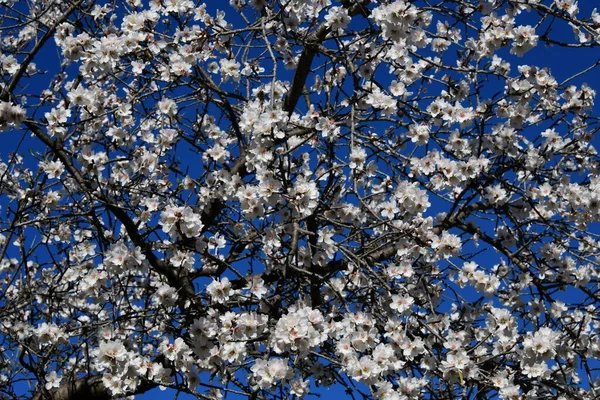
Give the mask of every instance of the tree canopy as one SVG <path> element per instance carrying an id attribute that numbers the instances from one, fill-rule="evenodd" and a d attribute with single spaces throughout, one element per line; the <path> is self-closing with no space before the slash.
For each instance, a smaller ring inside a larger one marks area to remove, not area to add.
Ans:
<path id="1" fill-rule="evenodd" d="M 0 285 L 0 398 L 61 400 L 122 398 L 166 387 L 206 400 L 238 395 L 254 399 L 303 398 L 324 387 L 339 386 L 355 399 L 597 399 L 600 395 L 600 267 L 600 163 L 594 144 L 599 127 L 593 85 L 600 41 L 600 12 L 572 0 L 152 0 L 0 0 Z M 567 73 L 549 69 L 552 57 L 561 57 Z"/>

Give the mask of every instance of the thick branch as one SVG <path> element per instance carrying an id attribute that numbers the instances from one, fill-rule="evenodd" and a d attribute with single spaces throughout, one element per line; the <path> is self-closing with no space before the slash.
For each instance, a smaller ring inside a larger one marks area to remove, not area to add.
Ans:
<path id="1" fill-rule="evenodd" d="M 103 383 L 101 375 L 81 378 L 71 382 L 66 383 L 57 388 L 50 391 L 38 391 L 32 398 L 32 400 L 108 400 L 113 398 L 108 389 Z M 127 395 L 141 394 L 158 386 L 156 383 L 145 381 L 139 384 L 134 392 L 127 393 Z"/>
<path id="2" fill-rule="evenodd" d="M 298 65 L 292 83 L 292 85 L 285 99 L 283 110 L 288 112 L 289 116 L 292 114 L 302 93 L 305 83 L 310 72 L 312 63 L 319 47 L 331 30 L 328 26 L 322 23 L 313 33 L 309 35 L 305 42 L 305 47 L 300 57 Z M 214 223 L 214 221 L 224 208 L 225 205 L 221 199 L 215 199 L 206 206 L 202 214 L 202 220 L 205 230 Z M 242 179 L 249 174 L 246 165 L 246 153 L 244 149 L 241 149 L 239 158 L 229 170 L 232 175 L 238 174 Z M 349 16 L 363 15 L 367 16 L 371 12 L 364 7 L 370 1 L 364 0 L 357 4 L 351 5 L 349 1 L 344 1 L 343 6 L 349 9 Z"/>
<path id="3" fill-rule="evenodd" d="M 123 209 L 113 204 L 109 198 L 101 194 L 100 200 L 105 203 L 108 210 L 122 223 L 131 239 L 136 246 L 140 247 L 153 270 L 166 278 L 170 285 L 178 290 L 178 292 L 183 299 L 188 300 L 194 303 L 195 290 L 189 278 L 180 276 L 173 267 L 158 258 L 154 253 L 152 247 L 141 235 L 138 230 L 136 225 Z M 89 181 L 86 180 L 72 162 L 71 157 L 64 149 L 61 143 L 52 139 L 31 121 L 25 121 L 25 125 L 32 131 L 34 135 L 47 145 L 63 164 L 65 168 L 76 181 L 84 191 L 91 204 L 95 203 L 91 193 L 96 192 Z"/>
<path id="4" fill-rule="evenodd" d="M 304 49 L 299 59 L 298 65 L 292 83 L 291 87 L 287 95 L 283 108 L 291 116 L 302 94 L 306 80 L 311 70 L 313 60 L 320 46 L 331 31 L 331 28 L 325 24 L 322 24 L 311 34 L 306 38 Z M 367 15 L 370 11 L 364 8 L 368 1 L 363 1 L 350 7 L 349 2 L 344 2 L 344 7 L 349 8 L 349 15 L 352 17 L 360 14 Z"/>

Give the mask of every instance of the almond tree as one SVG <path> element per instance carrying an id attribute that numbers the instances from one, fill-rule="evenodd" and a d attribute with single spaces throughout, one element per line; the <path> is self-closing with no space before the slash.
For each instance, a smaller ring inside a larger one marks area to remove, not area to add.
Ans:
<path id="1" fill-rule="evenodd" d="M 230 393 L 259 399 L 309 396 L 320 387 L 341 386 L 351 398 L 406 399 L 594 399 L 600 396 L 599 246 L 600 198 L 599 158 L 593 144 L 599 121 L 594 115 L 594 89 L 584 83 L 600 64 L 572 58 L 568 77 L 556 75 L 546 66 L 550 56 L 588 57 L 600 44 L 600 13 L 574 0 L 236 0 L 227 2 L 182 0 L 65 0 L 1 1 L 0 124 L 3 146 L 0 150 L 0 398 L 95 399 L 121 398 L 166 387 L 201 398 L 219 399 Z"/>

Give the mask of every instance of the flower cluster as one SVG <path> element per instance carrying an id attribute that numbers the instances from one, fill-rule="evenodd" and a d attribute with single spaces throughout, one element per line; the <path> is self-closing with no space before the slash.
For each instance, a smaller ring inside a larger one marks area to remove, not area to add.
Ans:
<path id="1" fill-rule="evenodd" d="M 26 117 L 26 113 L 24 109 L 20 106 L 9 102 L 2 101 L 0 104 L 0 131 L 6 131 L 11 127 L 18 128 L 23 121 L 24 121 Z"/>
<path id="2" fill-rule="evenodd" d="M 319 310 L 315 310 L 308 307 L 301 307 L 296 310 L 290 308 L 289 312 L 278 320 L 275 329 L 271 346 L 277 353 L 290 352 L 296 353 L 301 357 L 307 355 L 308 352 L 315 349 L 323 342 L 327 339 L 327 331 L 324 318 Z"/>
<path id="3" fill-rule="evenodd" d="M 194 212 L 192 208 L 188 206 L 178 206 L 168 205 L 161 214 L 160 222 L 163 232 L 167 233 L 172 237 L 178 237 L 182 235 L 192 238 L 199 237 L 204 226 L 200 215 Z"/>
<path id="4" fill-rule="evenodd" d="M 267 389 L 282 381 L 293 379 L 293 373 L 291 369 L 288 365 L 288 360 L 279 358 L 271 358 L 267 360 L 258 359 L 252 367 L 251 370 L 257 386 L 262 389 L 267 388 Z"/>

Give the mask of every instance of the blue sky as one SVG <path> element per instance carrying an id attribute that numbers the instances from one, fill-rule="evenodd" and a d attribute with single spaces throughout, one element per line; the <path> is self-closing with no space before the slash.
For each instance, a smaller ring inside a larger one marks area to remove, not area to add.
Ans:
<path id="1" fill-rule="evenodd" d="M 522 60 L 514 57 L 506 57 L 514 64 L 521 62 L 542 66 L 550 67 L 553 74 L 560 82 L 587 66 L 591 65 L 598 61 L 599 53 L 595 50 L 570 49 L 539 46 L 527 54 Z M 13 132 L 3 138 L 3 146 L 0 150 L 1 158 L 6 159 L 8 153 L 17 151 L 21 153 L 40 148 L 36 141 L 25 140 L 23 144 L 19 144 L 21 136 Z M 171 390 L 163 391 L 156 389 L 145 394 L 136 396 L 137 399 L 148 400 L 170 399 L 176 397 L 177 393 Z M 227 11 L 228 20 L 236 24 L 241 22 L 235 11 L 228 6 L 226 1 L 216 2 L 208 1 L 210 13 L 214 14 L 213 9 L 222 8 Z M 56 59 L 56 51 L 50 47 L 39 56 L 43 59 L 37 62 L 50 69 Z M 339 386 L 328 390 L 322 389 L 314 390 L 324 398 L 346 397 L 344 389 Z M 596 82 L 600 82 L 600 73 L 594 71 L 584 76 L 573 80 L 574 85 L 583 82 L 588 82 L 594 87 Z M 554 31 L 556 35 L 572 38 L 571 29 L 565 24 L 558 24 Z M 586 1 L 580 3 L 581 15 L 589 15 L 596 2 Z M 291 80 L 293 71 L 284 71 L 279 78 Z M 194 397 L 180 393 L 177 398 L 185 400 Z M 244 398 L 240 396 L 228 395 L 228 399 Z M 523 18 L 530 18 L 525 14 Z M 595 89 L 600 90 L 600 85 Z M 600 110 L 596 105 L 596 111 Z"/>
<path id="2" fill-rule="evenodd" d="M 527 64 L 550 68 L 553 75 L 561 82 L 587 67 L 599 61 L 600 53 L 593 49 L 587 50 L 554 46 L 547 47 L 540 45 L 520 59 L 510 55 L 507 48 L 501 50 L 500 54 L 513 64 L 513 76 L 517 64 Z M 314 391 L 324 399 L 349 397 L 341 386 L 335 386 L 329 389 L 320 388 Z M 600 91 L 600 87 L 595 83 L 600 82 L 600 74 L 597 69 L 590 73 L 572 80 L 572 84 L 579 85 L 584 82 L 588 82 L 591 86 Z M 135 398 L 143 400 L 172 399 L 176 393 L 168 390 L 164 391 L 155 390 Z M 553 28 L 551 37 L 564 37 L 571 41 L 574 36 L 571 29 L 566 23 L 556 23 Z M 595 2 L 591 1 L 580 2 L 580 15 L 590 15 Z M 291 72 L 282 72 L 280 78 L 292 80 Z M 556 297 L 566 300 L 574 294 L 566 292 Z M 462 291 L 468 297 L 471 293 L 473 301 L 478 298 L 479 294 L 467 291 Z M 235 17 L 230 17 L 234 13 L 227 11 L 228 20 L 234 23 L 238 22 Z M 526 21 L 532 18 L 532 15 L 524 14 L 521 21 Z M 183 399 L 189 399 L 194 398 L 181 393 L 178 398 Z M 228 395 L 228 399 L 244 398 L 242 396 Z M 439 212 L 434 203 L 433 213 Z M 220 3 L 217 7 L 229 8 Z M 487 252 L 478 258 L 485 259 Z M 600 106 L 596 105 L 596 113 L 600 110 Z M 209 8 L 214 7 L 211 2 Z M 311 82 L 310 77 L 307 83 Z"/>

